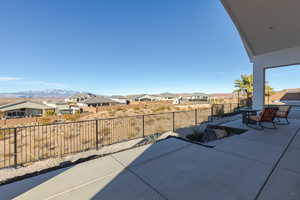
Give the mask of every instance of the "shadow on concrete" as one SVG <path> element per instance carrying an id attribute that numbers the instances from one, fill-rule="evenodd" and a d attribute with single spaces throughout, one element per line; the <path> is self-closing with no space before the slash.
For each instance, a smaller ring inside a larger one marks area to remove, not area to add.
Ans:
<path id="1" fill-rule="evenodd" d="M 148 200 L 157 199 L 157 200 L 164 199 L 168 199 L 160 191 L 159 193 L 159 188 L 156 188 L 150 184 L 137 174 L 130 168 L 138 167 L 152 161 L 181 150 L 187 147 L 191 144 L 178 139 L 170 139 L 163 140 L 157 143 L 151 144 L 141 148 L 128 150 L 132 152 L 123 152 L 116 154 L 111 155 L 115 160 L 125 168 L 117 176 L 111 177 L 109 181 L 104 185 L 100 185 L 97 192 L 89 199 L 95 200 L 102 199 L 108 200 L 123 199 L 145 199 L 143 200 L 150 199 Z"/>
<path id="2" fill-rule="evenodd" d="M 69 167 L 67 168 L 60 169 L 43 174 L 33 177 L 29 178 L 2 186 L 1 185 L 0 190 L 1 196 L 0 194 L 0 199 L 12 199 L 24 193 L 41 184 L 60 174 L 69 169 L 71 168 Z"/>

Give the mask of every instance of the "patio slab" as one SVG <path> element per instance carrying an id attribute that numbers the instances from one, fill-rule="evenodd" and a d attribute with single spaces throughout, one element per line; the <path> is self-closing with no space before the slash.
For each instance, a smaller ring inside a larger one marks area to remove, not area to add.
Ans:
<path id="1" fill-rule="evenodd" d="M 55 177 L 65 171 L 69 169 L 70 168 L 64 168 L 62 169 L 61 169 L 50 172 L 43 174 L 30 178 L 26 179 L 10 184 L 4 185 L 0 187 L 1 197 L 0 199 L 8 200 L 9 199 L 13 199 L 18 196 L 34 188 L 52 178 Z"/>
<path id="2" fill-rule="evenodd" d="M 299 200 L 300 198 L 300 189 L 299 191 L 300 183 L 300 174 L 288 170 L 278 169 L 277 169 L 271 177 L 258 199 L 261 200 Z"/>
<path id="3" fill-rule="evenodd" d="M 253 199 L 259 189 L 262 185 L 272 167 L 273 166 L 264 164 L 251 160 L 246 159 L 226 153 L 215 151 L 211 149 L 206 149 L 200 146 L 192 145 L 177 152 L 143 164 L 129 168 L 132 170 L 155 188 L 159 189 L 160 192 L 169 199 L 175 200 L 190 199 L 218 199 L 227 200 Z"/>
<path id="4" fill-rule="evenodd" d="M 239 138 L 258 142 L 266 144 L 269 144 L 281 146 L 286 146 L 287 144 L 291 139 L 294 135 L 296 131 L 300 128 L 300 120 L 291 120 L 291 124 L 289 125 L 280 125 L 276 126 L 279 128 L 275 129 L 270 129 L 258 130 L 251 128 L 247 127 L 248 131 L 238 136 Z M 226 126 L 230 126 L 238 128 L 242 128 L 241 127 L 245 128 L 241 121 L 240 120 L 236 120 L 236 121 L 224 124 Z"/>
<path id="5" fill-rule="evenodd" d="M 48 198 L 55 200 L 63 200 L 67 199 L 74 200 L 91 199 L 116 200 L 121 199 L 136 200 L 134 199 L 141 200 L 161 200 L 165 199 L 143 182 L 137 177 L 128 171 L 125 170 L 118 174 L 106 177 L 87 183 L 83 185 L 61 193 L 60 193 Z"/>
<path id="6" fill-rule="evenodd" d="M 107 156 L 102 158 L 97 159 L 77 165 L 68 169 L 54 177 L 42 183 L 41 184 L 18 197 L 17 199 L 32 199 L 33 197 L 36 199 L 44 199 L 55 195 L 62 192 L 70 190 L 71 188 L 75 188 L 79 186 L 95 180 L 98 180 L 107 177 L 112 176 L 121 172 L 125 168 L 121 165 L 111 157 Z M 33 181 L 31 177 L 22 183 L 25 185 Z M 20 184 L 17 181 L 16 183 L 11 184 L 17 186 Z M 11 190 L 15 187 L 11 186 Z"/>
<path id="7" fill-rule="evenodd" d="M 157 143 L 153 144 L 151 144 L 141 147 L 122 152 L 114 154 L 112 156 L 125 166 L 133 166 L 146 162 L 150 160 L 169 153 L 175 151 L 177 151 L 188 146 L 192 145 L 191 143 L 183 141 L 178 139 L 170 138 L 171 139 L 161 141 Z"/>
<path id="8" fill-rule="evenodd" d="M 295 138 L 291 145 L 291 146 L 295 148 L 299 148 L 300 150 L 300 134 L 298 134 Z"/>
<path id="9" fill-rule="evenodd" d="M 300 149 L 298 148 L 296 148 L 290 147 L 285 154 L 282 159 L 278 166 L 279 168 L 283 169 L 287 169 L 295 172 L 300 173 Z"/>
<path id="10" fill-rule="evenodd" d="M 276 132 L 271 133 L 252 130 L 245 133 L 247 137 L 243 138 L 243 134 L 217 141 L 214 149 L 201 146 L 173 138 L 122 152 L 76 165 L 72 167 L 51 172 L 0 187 L 0 193 L 18 199 L 122 199 L 126 200 L 139 199 L 168 199 L 173 200 L 180 199 L 218 199 L 227 200 L 254 199 L 261 189 L 260 199 L 299 199 L 300 176 L 298 172 L 300 165 L 298 157 L 300 148 L 296 148 L 291 145 L 282 158 L 278 166 L 275 165 L 290 140 L 283 139 L 288 135 L 290 139 L 295 134 L 297 129 L 292 130 L 285 128 L 289 133 Z M 259 138 L 266 139 L 271 138 L 282 139 L 282 144 L 272 144 L 259 141 Z M 275 171 L 271 174 L 274 167 Z M 266 179 L 270 175 L 270 179 Z"/>
<path id="11" fill-rule="evenodd" d="M 236 155 L 242 156 L 242 157 L 254 160 L 267 164 L 272 164 L 276 162 L 279 158 L 284 149 L 284 147 L 282 146 L 267 144 L 262 143 L 255 141 L 248 140 L 242 139 L 238 136 L 234 136 L 236 137 L 229 138 L 226 140 L 224 140 L 216 145 L 215 150 L 220 151 L 231 153 L 231 154 Z"/>
<path id="12" fill-rule="evenodd" d="M 300 120 L 296 119 L 291 119 L 289 125 L 275 125 L 278 127 L 275 129 L 270 129 L 266 128 L 263 130 L 257 130 L 254 128 L 258 128 L 254 125 L 252 125 L 248 126 L 242 123 L 242 120 L 238 119 L 240 120 L 237 120 L 229 122 L 222 124 L 223 125 L 231 127 L 244 129 L 248 130 L 247 132 L 239 136 L 244 137 L 252 140 L 251 135 L 255 134 L 256 135 L 267 135 L 271 134 L 277 136 L 281 136 L 288 137 L 293 136 L 293 132 L 294 134 L 300 127 Z M 278 141 L 277 143 L 276 140 L 274 144 L 278 144 Z"/>

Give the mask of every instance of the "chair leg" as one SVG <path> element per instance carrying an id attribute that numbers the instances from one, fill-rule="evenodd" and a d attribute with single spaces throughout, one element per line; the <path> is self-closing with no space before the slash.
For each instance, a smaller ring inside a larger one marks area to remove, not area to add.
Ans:
<path id="1" fill-rule="evenodd" d="M 260 122 L 259 121 L 259 125 L 261 129 L 262 131 L 264 128 L 263 124 Z"/>
<path id="2" fill-rule="evenodd" d="M 274 129 L 277 129 L 276 124 L 275 122 L 272 122 Z"/>
<path id="3" fill-rule="evenodd" d="M 279 117 L 278 119 L 277 117 L 277 121 L 275 123 L 279 125 L 287 125 L 291 123 L 289 122 L 287 117 L 286 117 L 284 118 L 286 122 L 282 122 Z"/>
<path id="4" fill-rule="evenodd" d="M 255 127 L 253 126 L 248 125 L 250 124 L 245 124 L 249 127 L 257 130 L 263 130 L 264 128 L 261 122 L 257 121 L 256 120 Z"/>
<path id="5" fill-rule="evenodd" d="M 290 124 L 290 121 L 289 123 L 287 116 L 286 119 L 287 124 Z"/>
<path id="6" fill-rule="evenodd" d="M 277 129 L 276 124 L 277 123 L 273 122 L 272 123 L 273 126 L 271 127 L 263 126 L 264 128 L 269 129 Z"/>

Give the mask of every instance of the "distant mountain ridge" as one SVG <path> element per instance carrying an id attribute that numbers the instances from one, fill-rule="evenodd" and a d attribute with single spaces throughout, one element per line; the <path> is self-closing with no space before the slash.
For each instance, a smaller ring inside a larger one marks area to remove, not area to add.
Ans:
<path id="1" fill-rule="evenodd" d="M 64 98 L 81 92 L 71 90 L 53 89 L 45 89 L 47 90 L 34 91 L 30 90 L 28 91 L 24 91 L 8 93 L 0 93 L 0 97 L 5 98 Z"/>

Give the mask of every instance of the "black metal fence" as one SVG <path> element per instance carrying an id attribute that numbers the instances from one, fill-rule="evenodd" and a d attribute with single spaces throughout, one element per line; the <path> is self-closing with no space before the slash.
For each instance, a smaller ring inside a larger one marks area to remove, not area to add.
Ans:
<path id="1" fill-rule="evenodd" d="M 43 125 L 28 126 L 0 129 L 0 168 L 22 165 L 44 159 L 56 157 L 61 157 L 70 154 L 93 149 L 97 150 L 101 147 L 125 141 L 145 137 L 157 133 L 161 133 L 195 125 L 212 119 L 212 117 L 219 117 L 225 114 L 234 112 L 237 108 L 239 104 L 216 104 L 209 108 L 204 108 L 192 110 L 134 116 L 83 121 L 62 123 Z"/>

